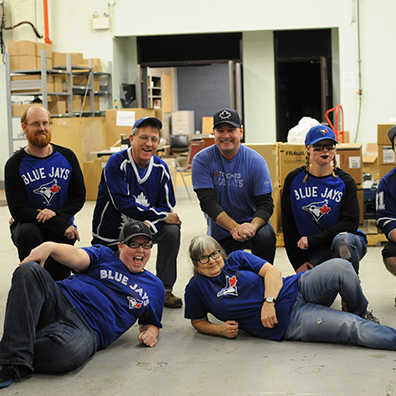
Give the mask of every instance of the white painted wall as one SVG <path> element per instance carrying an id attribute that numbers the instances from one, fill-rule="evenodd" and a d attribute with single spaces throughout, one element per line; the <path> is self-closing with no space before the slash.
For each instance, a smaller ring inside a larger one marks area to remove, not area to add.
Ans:
<path id="1" fill-rule="evenodd" d="M 114 61 L 114 97 L 117 98 L 119 83 L 124 82 L 137 83 L 136 58 L 136 36 L 147 35 L 243 31 L 243 51 L 245 122 L 248 142 L 261 141 L 271 142 L 275 140 L 275 93 L 273 51 L 273 30 L 316 28 L 332 28 L 334 38 L 340 40 L 333 44 L 333 90 L 336 101 L 343 105 L 345 116 L 345 129 L 351 131 L 351 140 L 355 139 L 358 123 L 359 108 L 358 83 L 358 56 L 356 10 L 356 0 L 244 0 L 202 0 L 198 2 L 190 0 L 151 0 L 150 3 L 130 0 L 50 0 L 49 4 L 50 32 L 54 50 L 61 52 L 83 52 L 85 57 L 100 57 L 104 62 Z M 394 45 L 396 41 L 396 32 L 394 18 L 396 7 L 394 0 L 360 1 L 361 64 L 363 96 L 358 141 L 364 143 L 376 141 L 376 124 L 387 122 L 390 117 L 396 117 L 396 99 L 394 92 L 396 82 Z M 7 26 L 25 20 L 32 21 L 43 34 L 42 0 L 6 0 L 8 20 Z M 0 66 L 0 138 L 7 139 L 4 66 Z M 111 20 L 111 29 L 104 31 L 91 31 L 91 17 L 96 10 L 100 14 L 109 12 Z M 5 32 L 4 40 L 35 40 L 31 27 L 25 26 Z M 3 166 L 9 154 L 4 144 L 0 149 L 0 162 Z M 344 77 L 353 73 L 353 86 L 348 86 Z M 0 181 L 4 177 L 0 167 Z"/>

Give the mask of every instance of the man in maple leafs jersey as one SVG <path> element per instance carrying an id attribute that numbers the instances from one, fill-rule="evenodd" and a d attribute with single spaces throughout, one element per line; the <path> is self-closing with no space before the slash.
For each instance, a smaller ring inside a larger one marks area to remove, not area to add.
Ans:
<path id="1" fill-rule="evenodd" d="M 5 166 L 5 191 L 10 212 L 12 216 L 10 228 L 13 242 L 18 249 L 18 254 L 21 261 L 28 256 L 31 250 L 45 241 L 72 244 L 80 237 L 74 222 L 74 216 L 84 205 L 86 192 L 81 168 L 75 155 L 71 150 L 51 143 L 51 116 L 47 109 L 40 105 L 31 105 L 23 113 L 21 117 L 21 125 L 28 141 L 27 146 L 15 153 L 7 162 Z M 60 264 L 50 257 L 45 264 L 44 268 L 50 273 L 54 280 L 60 280 L 66 278 L 70 275 L 70 269 Z"/>
<path id="2" fill-rule="evenodd" d="M 101 244 L 107 246 L 116 251 L 119 233 L 123 225 L 131 219 L 142 221 L 148 225 L 153 233 L 153 242 L 158 244 L 158 250 L 156 267 L 157 275 L 164 285 L 166 293 L 165 307 L 178 308 L 182 306 L 182 300 L 171 293 L 176 280 L 177 260 L 180 244 L 180 218 L 173 210 L 176 203 L 172 181 L 168 167 L 165 162 L 155 155 L 160 141 L 162 124 L 159 119 L 152 117 L 145 117 L 135 121 L 130 138 L 131 147 L 118 153 L 113 154 L 109 159 L 102 173 L 93 219 L 93 237 L 92 244 Z"/>
<path id="3" fill-rule="evenodd" d="M 389 272 L 396 276 L 396 198 L 395 194 L 396 172 L 396 167 L 390 171 L 380 180 L 377 191 L 376 198 L 377 222 L 378 227 L 384 232 L 388 240 L 382 252 L 384 263 Z M 392 144 L 392 148 L 394 151 L 394 140 L 396 133 L 396 125 L 388 131 L 388 137 Z"/>
<path id="4" fill-rule="evenodd" d="M 350 261 L 357 274 L 359 269 L 359 262 L 367 251 L 367 240 L 365 234 L 358 229 L 360 212 L 355 180 L 347 173 L 336 166 L 335 146 L 337 142 L 334 132 L 328 126 L 318 125 L 309 130 L 305 140 L 307 165 L 296 169 L 288 174 L 285 180 L 281 202 L 282 206 L 282 222 L 286 252 L 296 272 L 307 270 L 331 258 L 343 258 Z"/>

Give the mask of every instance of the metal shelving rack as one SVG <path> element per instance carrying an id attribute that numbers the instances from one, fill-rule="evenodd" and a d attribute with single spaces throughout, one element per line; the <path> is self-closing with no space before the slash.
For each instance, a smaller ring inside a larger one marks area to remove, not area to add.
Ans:
<path id="1" fill-rule="evenodd" d="M 85 116 L 92 117 L 104 115 L 105 110 L 95 110 L 95 97 L 105 98 L 105 109 L 112 108 L 113 104 L 112 93 L 112 74 L 109 72 L 97 72 L 93 71 L 93 60 L 89 58 L 89 66 L 77 66 L 71 64 L 71 56 L 69 53 L 66 58 L 66 66 L 47 69 L 45 50 L 41 50 L 41 68 L 34 70 L 20 70 L 14 71 L 10 70 L 10 58 L 9 53 L 5 53 L 6 69 L 7 113 L 9 154 L 11 156 L 14 151 L 14 142 L 27 140 L 23 133 L 15 137 L 13 129 L 13 119 L 21 117 L 12 115 L 12 97 L 41 97 L 44 106 L 48 108 L 48 97 L 55 96 L 67 97 L 68 105 L 68 112 L 65 114 L 51 114 L 52 118 L 67 117 L 80 117 Z M 54 75 L 67 75 L 67 91 L 57 92 L 49 92 L 47 85 L 47 76 L 51 74 Z M 86 98 L 89 94 L 90 102 L 90 111 L 82 111 L 83 107 L 79 110 L 73 109 L 73 95 L 80 95 Z M 11 81 L 11 76 L 16 75 L 37 75 L 41 75 L 41 79 L 33 80 Z M 73 86 L 73 76 L 84 75 L 88 77 L 88 84 L 80 86 Z M 94 90 L 94 77 L 99 78 L 99 90 Z M 112 65 L 110 61 L 108 65 L 108 70 L 112 70 Z M 100 83 L 105 82 L 103 86 Z"/>

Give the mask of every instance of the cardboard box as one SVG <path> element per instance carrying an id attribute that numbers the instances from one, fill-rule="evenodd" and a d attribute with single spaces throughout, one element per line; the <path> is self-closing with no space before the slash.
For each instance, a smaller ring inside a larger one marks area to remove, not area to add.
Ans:
<path id="1" fill-rule="evenodd" d="M 368 173 L 372 175 L 372 179 L 378 179 L 379 177 L 379 166 L 378 151 L 378 147 L 377 143 L 368 143 L 367 146 L 365 154 L 362 156 L 363 166 L 363 173 Z"/>
<path id="2" fill-rule="evenodd" d="M 363 175 L 362 150 L 362 145 L 359 143 L 346 143 L 344 144 L 339 144 L 337 147 L 336 154 L 337 166 L 345 171 L 350 174 L 358 185 L 362 183 Z"/>
<path id="3" fill-rule="evenodd" d="M 201 133 L 204 134 L 208 135 L 213 134 L 213 117 L 202 117 L 202 129 Z"/>
<path id="4" fill-rule="evenodd" d="M 41 57 L 41 51 L 44 50 L 46 51 L 46 58 L 50 58 L 52 60 L 53 53 L 52 50 L 52 44 L 44 43 L 39 43 L 37 42 L 35 43 L 36 47 L 36 55 L 37 57 Z"/>
<path id="5" fill-rule="evenodd" d="M 90 97 L 88 94 L 87 97 L 85 99 L 83 111 L 91 111 L 91 102 Z M 94 98 L 94 111 L 100 111 L 100 103 L 99 98 L 100 97 L 96 96 Z M 83 100 L 83 96 L 81 96 L 81 103 Z M 81 104 L 80 107 L 81 109 Z M 74 105 L 73 108 L 74 110 Z"/>
<path id="6" fill-rule="evenodd" d="M 11 57 L 14 56 L 37 56 L 36 48 L 36 44 L 35 42 L 27 41 L 10 41 L 7 43 L 8 51 Z"/>
<path id="7" fill-rule="evenodd" d="M 281 207 L 281 198 L 282 190 L 280 187 L 276 187 L 273 192 L 272 195 L 274 206 L 274 210 L 270 220 L 275 232 L 275 234 L 279 234 L 282 233 L 282 228 Z"/>
<path id="8" fill-rule="evenodd" d="M 53 97 L 51 101 L 48 102 L 48 109 L 51 114 L 66 114 L 67 106 L 67 101 L 66 99 Z"/>
<path id="9" fill-rule="evenodd" d="M 18 70 L 36 70 L 41 67 L 40 66 L 39 60 L 36 56 L 28 55 L 20 55 L 16 56 L 10 56 L 10 67 L 11 71 Z"/>
<path id="10" fill-rule="evenodd" d="M 363 188 L 358 188 L 357 193 L 359 204 L 360 214 L 359 219 L 359 223 L 360 225 L 364 223 L 364 193 Z"/>
<path id="11" fill-rule="evenodd" d="M 68 76 L 60 74 L 58 75 L 54 74 L 53 77 L 54 88 L 54 92 L 63 92 L 63 83 L 66 77 Z"/>
<path id="12" fill-rule="evenodd" d="M 73 86 L 80 86 L 84 85 L 84 86 L 88 85 L 88 75 L 77 75 L 73 74 Z"/>
<path id="13" fill-rule="evenodd" d="M 98 58 L 92 58 L 93 70 L 95 72 L 102 72 L 102 64 L 100 59 Z M 81 62 L 80 66 L 84 66 L 89 67 L 89 59 L 83 59 L 82 64 Z"/>
<path id="14" fill-rule="evenodd" d="M 380 179 L 384 176 L 391 170 L 396 166 L 393 164 L 386 164 L 384 165 L 379 165 L 379 179 Z"/>
<path id="15" fill-rule="evenodd" d="M 21 116 L 24 111 L 27 107 L 31 105 L 32 104 L 13 104 L 12 107 L 12 116 Z"/>
<path id="16" fill-rule="evenodd" d="M 377 141 L 378 145 L 388 145 L 391 143 L 390 142 L 387 135 L 388 131 L 395 125 L 391 123 L 385 123 L 383 124 L 377 124 Z"/>
<path id="17" fill-rule="evenodd" d="M 252 149 L 259 153 L 265 160 L 268 166 L 271 177 L 272 183 L 274 190 L 278 185 L 278 171 L 279 167 L 278 162 L 278 143 L 244 143 L 243 145 Z M 213 123 L 213 118 L 211 122 Z"/>
<path id="18" fill-rule="evenodd" d="M 107 136 L 107 142 L 106 146 L 109 147 L 111 146 L 120 139 L 121 134 L 125 134 L 129 136 L 132 130 L 132 127 L 135 121 L 143 117 L 149 116 L 156 117 L 156 113 L 154 109 L 134 108 L 128 109 L 116 109 L 106 110 L 106 114 L 105 116 L 106 120 Z"/>
<path id="19" fill-rule="evenodd" d="M 80 65 L 82 64 L 83 60 L 83 54 L 81 53 L 71 53 L 71 64 L 75 66 Z"/>
<path id="20" fill-rule="evenodd" d="M 384 145 L 378 145 L 379 165 L 382 165 L 395 164 L 395 154 L 389 142 L 388 144 Z"/>
<path id="21" fill-rule="evenodd" d="M 53 66 L 54 67 L 66 66 L 67 62 L 66 57 L 66 53 L 52 52 Z"/>
<path id="22" fill-rule="evenodd" d="M 278 186 L 283 186 L 285 178 L 293 170 L 306 164 L 305 153 L 305 144 L 299 144 L 277 143 L 278 147 L 278 157 L 279 169 L 278 174 L 277 181 L 273 181 L 273 185 L 275 188 L 277 182 L 277 187 Z"/>

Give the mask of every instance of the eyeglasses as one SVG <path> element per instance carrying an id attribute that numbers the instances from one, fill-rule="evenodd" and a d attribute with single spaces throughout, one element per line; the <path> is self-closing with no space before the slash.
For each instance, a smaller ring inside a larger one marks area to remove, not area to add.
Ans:
<path id="1" fill-rule="evenodd" d="M 333 143 L 330 143 L 326 144 L 317 144 L 313 145 L 313 151 L 323 151 L 325 147 L 328 151 L 334 150 L 335 149 L 335 145 Z"/>
<path id="2" fill-rule="evenodd" d="M 30 123 L 24 123 L 27 125 L 31 126 L 35 128 L 39 128 L 42 124 L 43 128 L 48 129 L 52 124 L 52 122 L 46 122 L 46 121 L 41 123 L 39 122 L 35 122 L 28 124 Z"/>
<path id="3" fill-rule="evenodd" d="M 151 142 L 154 144 L 155 144 L 159 143 L 160 139 L 157 137 L 151 137 L 144 135 L 135 135 L 139 138 L 144 142 L 148 142 L 151 138 Z"/>
<path id="4" fill-rule="evenodd" d="M 201 264 L 207 264 L 211 257 L 214 260 L 218 259 L 220 256 L 220 250 L 216 250 L 209 255 L 205 255 L 200 257 L 198 260 Z"/>
<path id="5" fill-rule="evenodd" d="M 129 242 L 128 244 L 128 242 L 124 244 L 128 246 L 128 247 L 134 249 L 138 249 L 141 245 L 144 250 L 148 250 L 152 249 L 153 245 L 151 242 L 145 243 Z"/>

